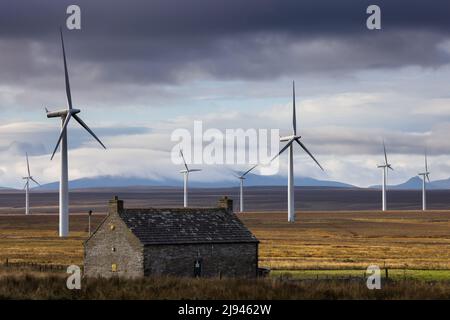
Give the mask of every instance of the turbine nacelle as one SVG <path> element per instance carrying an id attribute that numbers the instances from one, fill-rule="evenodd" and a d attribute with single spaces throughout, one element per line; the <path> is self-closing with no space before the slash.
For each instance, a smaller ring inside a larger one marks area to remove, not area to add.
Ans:
<path id="1" fill-rule="evenodd" d="M 246 178 L 244 177 L 259 165 L 257 164 L 254 165 L 246 171 L 242 173 L 243 172 L 235 172 L 233 175 L 237 178 L 241 180 L 245 180 Z"/>
<path id="2" fill-rule="evenodd" d="M 423 173 L 418 173 L 418 175 L 423 177 L 424 181 L 425 179 L 425 177 L 428 181 L 429 183 L 430 181 L 430 180 L 429 176 L 430 172 L 425 172 Z"/>
<path id="3" fill-rule="evenodd" d="M 312 154 L 301 141 L 301 136 L 297 134 L 296 108 L 295 107 L 295 84 L 293 81 L 293 109 L 292 116 L 293 134 L 288 136 L 284 136 L 280 137 L 280 141 L 283 142 L 287 142 L 287 144 L 280 150 L 278 154 L 274 156 L 271 160 L 271 162 L 277 158 L 279 156 L 288 148 L 295 142 L 308 154 L 319 167 L 321 170 L 325 170 L 323 168 L 315 158 Z"/>
<path id="4" fill-rule="evenodd" d="M 180 173 L 184 174 L 184 207 L 188 207 L 188 177 L 190 172 L 197 172 L 202 170 L 200 169 L 190 169 L 187 164 L 185 159 L 184 156 L 182 149 L 181 148 L 179 152 L 181 157 L 182 158 L 185 169 L 181 170 L 180 169 Z"/>
<path id="5" fill-rule="evenodd" d="M 302 137 L 300 136 L 295 135 L 292 135 L 288 136 L 284 136 L 280 137 L 280 142 L 284 142 L 292 140 L 299 139 Z"/>
<path id="6" fill-rule="evenodd" d="M 189 169 L 187 170 L 180 170 L 180 173 L 184 173 L 197 172 L 201 171 L 201 169 Z"/>
<path id="7" fill-rule="evenodd" d="M 30 181 L 31 181 L 35 183 L 36 185 L 41 186 L 31 175 L 30 166 L 29 164 L 28 153 L 26 153 L 26 157 L 27 167 L 28 176 L 22 178 L 23 180 L 27 180 L 26 181 L 24 188 L 28 187 L 26 186 L 28 185 L 29 187 Z"/>
<path id="8" fill-rule="evenodd" d="M 184 173 L 197 172 L 202 170 L 200 169 L 189 169 L 189 167 L 187 165 L 186 161 L 184 157 L 183 151 L 180 148 L 180 156 L 182 157 L 183 163 L 185 167 L 185 169 L 181 170 L 180 169 L 180 173 Z"/>
<path id="9" fill-rule="evenodd" d="M 66 117 L 69 113 L 72 115 L 78 114 L 82 111 L 78 109 L 66 109 L 55 111 L 48 111 L 46 108 L 47 118 L 64 117 Z"/>
<path id="10" fill-rule="evenodd" d="M 425 149 L 425 172 L 423 173 L 419 173 L 420 176 L 421 174 L 424 178 L 425 181 L 425 176 L 429 182 L 430 180 L 429 176 L 430 172 L 428 170 L 427 152 Z"/>
<path id="11" fill-rule="evenodd" d="M 378 168 L 384 168 L 386 167 L 392 170 L 394 170 L 391 165 L 388 161 L 387 155 L 386 148 L 384 140 L 383 141 L 383 145 L 384 159 L 385 161 L 383 165 L 378 165 Z"/>

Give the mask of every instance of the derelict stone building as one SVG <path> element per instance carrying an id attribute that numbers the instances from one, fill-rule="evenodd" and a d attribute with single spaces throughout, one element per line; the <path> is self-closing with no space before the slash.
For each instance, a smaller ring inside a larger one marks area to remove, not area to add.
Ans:
<path id="1" fill-rule="evenodd" d="M 212 277 L 216 276 L 233 277 L 256 277 L 258 266 L 258 241 L 253 234 L 249 231 L 232 211 L 232 200 L 225 197 L 220 200 L 218 208 L 175 208 L 161 209 L 157 208 L 141 209 L 124 209 L 123 201 L 115 197 L 109 204 L 109 211 L 107 216 L 93 234 L 84 244 L 84 268 L 86 276 L 96 276 L 109 277 L 113 276 L 138 277 L 153 275 L 196 276 Z"/>

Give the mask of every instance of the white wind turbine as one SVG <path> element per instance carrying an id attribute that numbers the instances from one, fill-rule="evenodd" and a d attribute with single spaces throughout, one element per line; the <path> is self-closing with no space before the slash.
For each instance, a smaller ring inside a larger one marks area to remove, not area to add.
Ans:
<path id="1" fill-rule="evenodd" d="M 289 148 L 288 163 L 288 222 L 295 222 L 296 215 L 295 215 L 294 192 L 294 177 L 293 154 L 293 143 L 296 142 L 314 161 L 320 168 L 320 169 L 324 170 L 319 163 L 301 141 L 301 136 L 297 135 L 296 120 L 295 92 L 295 82 L 293 82 L 293 115 L 292 119 L 293 123 L 293 134 L 289 136 L 281 137 L 280 140 L 282 142 L 288 142 L 280 151 L 271 161 L 272 161 L 281 154 L 287 149 Z"/>
<path id="2" fill-rule="evenodd" d="M 383 145 L 384 157 L 385 161 L 383 165 L 378 165 L 377 167 L 382 169 L 382 211 L 386 211 L 387 209 L 386 193 L 387 187 L 387 179 L 388 173 L 387 169 L 394 170 L 391 165 L 388 162 L 385 144 L 383 140 Z"/>
<path id="3" fill-rule="evenodd" d="M 258 166 L 256 165 L 255 165 L 249 169 L 245 172 L 241 174 L 235 174 L 235 177 L 239 179 L 240 181 L 240 212 L 242 213 L 244 210 L 243 191 L 243 185 L 245 178 L 246 180 L 245 176 L 256 167 Z"/>
<path id="4" fill-rule="evenodd" d="M 186 169 L 180 171 L 184 176 L 184 207 L 187 208 L 188 206 L 188 183 L 189 173 L 192 172 L 197 172 L 202 170 L 200 169 L 189 169 L 185 160 L 184 155 L 181 149 L 180 150 L 180 154 L 183 160 L 184 165 Z"/>
<path id="5" fill-rule="evenodd" d="M 427 157 L 427 153 L 425 150 L 425 172 L 417 174 L 422 177 L 422 210 L 425 211 L 426 211 L 426 181 L 427 179 L 429 183 L 430 181 L 429 176 L 430 172 L 428 170 Z"/>
<path id="6" fill-rule="evenodd" d="M 66 92 L 68 104 L 68 108 L 62 110 L 49 112 L 46 107 L 47 118 L 61 118 L 62 123 L 61 132 L 51 158 L 52 160 L 60 144 L 61 146 L 61 169 L 59 197 L 59 237 L 67 237 L 69 233 L 69 202 L 68 179 L 68 156 L 67 133 L 67 128 L 69 121 L 73 118 L 85 129 L 106 149 L 104 145 L 89 127 L 83 122 L 81 118 L 77 115 L 81 110 L 73 108 L 66 58 L 62 30 L 60 30 L 65 76 L 65 80 Z"/>
<path id="7" fill-rule="evenodd" d="M 26 182 L 24 188 L 26 194 L 25 213 L 26 215 L 30 214 L 29 199 L 29 195 L 30 181 L 33 181 L 36 185 L 40 186 L 40 185 L 31 175 L 29 163 L 28 155 L 26 152 L 27 170 L 27 176 L 22 178 L 27 181 Z"/>

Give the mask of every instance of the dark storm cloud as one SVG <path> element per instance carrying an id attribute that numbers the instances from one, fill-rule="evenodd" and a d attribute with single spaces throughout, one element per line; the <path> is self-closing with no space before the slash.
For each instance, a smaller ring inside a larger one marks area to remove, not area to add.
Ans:
<path id="1" fill-rule="evenodd" d="M 171 82 L 184 81 L 200 75 L 223 79 L 258 79 L 300 73 L 340 72 L 371 68 L 399 67 L 407 65 L 438 66 L 449 61 L 449 56 L 437 46 L 450 35 L 450 23 L 448 17 L 450 5 L 449 1 L 410 1 L 312 0 L 308 1 L 260 0 L 151 0 L 113 1 L 109 0 L 69 1 L 29 1 L 17 0 L 0 2 L 0 66 L 2 70 L 1 82 L 16 81 L 31 81 L 38 75 L 42 84 L 60 69 L 54 67 L 60 57 L 57 27 L 65 23 L 67 5 L 78 4 L 82 10 L 82 31 L 65 31 L 71 63 L 91 67 L 97 79 L 107 82 Z M 382 31 L 368 31 L 365 26 L 366 11 L 368 4 L 379 4 L 382 10 Z"/>

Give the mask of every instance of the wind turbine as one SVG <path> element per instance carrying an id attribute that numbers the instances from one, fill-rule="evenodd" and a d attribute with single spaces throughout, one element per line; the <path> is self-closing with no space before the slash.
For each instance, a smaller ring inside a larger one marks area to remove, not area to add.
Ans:
<path id="1" fill-rule="evenodd" d="M 180 173 L 182 173 L 184 176 L 184 207 L 187 208 L 188 206 L 188 183 L 189 173 L 192 172 L 197 172 L 202 170 L 200 169 L 189 169 L 186 163 L 183 152 L 180 148 L 180 154 L 183 160 L 185 168 L 185 170 L 181 170 Z"/>
<path id="2" fill-rule="evenodd" d="M 81 110 L 73 108 L 69 79 L 64 43 L 62 29 L 60 29 L 60 33 L 64 65 L 66 93 L 68 104 L 68 108 L 62 110 L 49 112 L 46 107 L 47 118 L 61 118 L 62 127 L 61 128 L 61 132 L 51 158 L 52 160 L 59 146 L 61 145 L 60 152 L 61 150 L 61 169 L 59 197 L 59 236 L 64 237 L 68 236 L 69 230 L 69 202 L 68 179 L 68 156 L 67 133 L 67 128 L 70 120 L 73 118 L 87 131 L 100 143 L 102 147 L 106 149 L 104 145 L 94 133 L 77 114 L 81 112 Z"/>
<path id="3" fill-rule="evenodd" d="M 31 176 L 29 162 L 28 155 L 26 152 L 27 169 L 27 173 L 28 173 L 26 177 L 23 177 L 24 181 L 25 179 L 26 181 L 24 188 L 26 195 L 26 199 L 25 214 L 28 215 L 30 214 L 29 205 L 29 193 L 30 181 L 33 181 L 36 185 L 40 186 L 40 184 Z"/>
<path id="4" fill-rule="evenodd" d="M 385 144 L 383 139 L 383 143 L 384 157 L 385 161 L 383 165 L 378 165 L 377 167 L 382 169 L 382 211 L 386 211 L 387 209 L 386 199 L 386 195 L 387 177 L 388 173 L 387 169 L 394 170 L 391 165 L 388 162 Z"/>
<path id="5" fill-rule="evenodd" d="M 425 172 L 417 174 L 422 177 L 422 210 L 425 211 L 426 211 L 426 181 L 427 179 L 429 183 L 430 181 L 429 176 L 430 172 L 428 170 L 427 157 L 427 153 L 425 150 Z"/>
<path id="6" fill-rule="evenodd" d="M 242 174 L 235 174 L 235 177 L 239 179 L 240 181 L 240 212 L 242 213 L 244 210 L 243 193 L 243 185 L 245 178 L 246 180 L 245 176 L 256 167 L 258 166 L 256 165 L 255 165 Z"/>
<path id="7" fill-rule="evenodd" d="M 289 148 L 288 163 L 288 222 L 295 222 L 295 218 L 294 189 L 294 177 L 293 154 L 293 143 L 296 142 L 314 161 L 320 168 L 320 169 L 324 170 L 317 160 L 314 157 L 311 153 L 301 141 L 301 136 L 297 135 L 296 120 L 295 94 L 295 83 L 293 80 L 293 115 L 292 119 L 293 123 L 293 134 L 289 136 L 280 137 L 280 142 L 288 142 L 280 151 L 271 161 L 272 161 L 277 157 L 282 154 L 285 150 Z"/>

